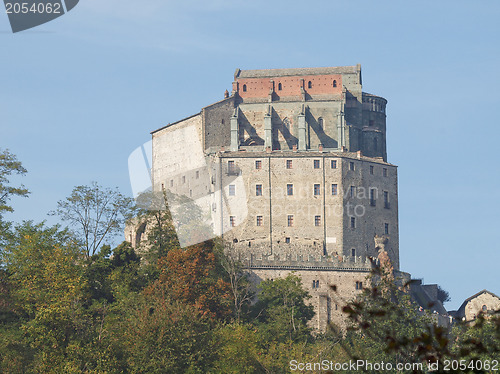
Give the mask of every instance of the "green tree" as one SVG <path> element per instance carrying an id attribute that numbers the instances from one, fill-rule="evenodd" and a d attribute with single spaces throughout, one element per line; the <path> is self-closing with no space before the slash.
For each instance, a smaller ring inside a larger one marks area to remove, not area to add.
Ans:
<path id="1" fill-rule="evenodd" d="M 122 232 L 125 221 L 133 215 L 134 211 L 133 199 L 125 197 L 116 189 L 104 188 L 95 182 L 88 186 L 78 186 L 74 188 L 70 196 L 66 199 L 58 202 L 58 208 L 49 214 L 60 216 L 61 220 L 68 223 L 70 227 L 74 229 L 77 236 L 88 257 L 95 255 L 101 246 L 106 244 L 106 240 L 110 240 L 114 236 Z"/>
<path id="2" fill-rule="evenodd" d="M 30 221 L 17 226 L 3 254 L 3 258 L 12 288 L 12 294 L 21 323 L 20 328 L 26 335 L 27 340 L 36 353 L 35 357 L 34 370 L 40 372 L 48 372 L 61 365 L 65 362 L 69 352 L 85 328 L 85 322 L 82 317 L 81 308 L 85 285 L 82 262 L 83 253 L 66 230 L 61 231 L 58 226 L 46 228 L 43 223 L 35 225 Z"/>
<path id="3" fill-rule="evenodd" d="M 10 185 L 9 177 L 14 174 L 20 175 L 24 175 L 27 171 L 12 153 L 8 150 L 0 150 L 0 222 L 5 211 L 6 212 L 13 212 L 12 206 L 8 205 L 9 200 L 14 196 L 23 196 L 25 197 L 30 193 L 23 185 L 15 187 Z"/>
<path id="4" fill-rule="evenodd" d="M 280 278 L 273 280 L 265 280 L 260 283 L 260 287 L 261 291 L 258 295 L 258 301 L 253 309 L 257 319 L 259 329 L 266 335 L 265 340 L 271 341 L 276 340 L 281 342 L 292 341 L 307 341 L 310 337 L 310 328 L 306 325 L 314 316 L 313 305 L 307 305 L 306 301 L 312 297 L 309 294 L 302 286 L 301 279 L 296 275 L 290 274 L 285 278 Z"/>

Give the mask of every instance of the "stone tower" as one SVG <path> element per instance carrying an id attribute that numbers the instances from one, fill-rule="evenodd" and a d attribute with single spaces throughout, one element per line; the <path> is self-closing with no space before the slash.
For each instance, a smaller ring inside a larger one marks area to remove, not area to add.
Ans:
<path id="1" fill-rule="evenodd" d="M 256 280 L 283 276 L 295 270 L 312 294 L 317 313 L 314 325 L 322 330 L 328 321 L 342 322 L 341 306 L 361 290 L 382 245 L 397 271 L 399 261 L 397 167 L 387 162 L 386 141 L 386 99 L 362 91 L 361 66 L 342 67 L 254 70 L 236 70 L 231 93 L 226 92 L 223 100 L 201 109 L 199 113 L 152 132 L 153 154 L 152 178 L 154 191 L 165 190 L 192 200 L 205 211 L 213 234 L 225 237 Z"/>

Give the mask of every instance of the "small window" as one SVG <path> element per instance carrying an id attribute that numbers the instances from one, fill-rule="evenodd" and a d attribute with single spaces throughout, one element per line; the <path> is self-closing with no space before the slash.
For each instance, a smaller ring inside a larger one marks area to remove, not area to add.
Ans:
<path id="1" fill-rule="evenodd" d="M 386 191 L 384 191 L 384 207 L 387 209 L 391 208 L 390 207 L 389 197 L 389 193 Z"/>
<path id="2" fill-rule="evenodd" d="M 337 167 L 337 161 L 335 160 L 331 160 L 331 167 L 332 169 L 336 169 Z"/>
<path id="3" fill-rule="evenodd" d="M 286 237 L 285 239 L 285 243 L 288 244 L 290 244 L 290 237 Z"/>
<path id="4" fill-rule="evenodd" d="M 236 225 L 236 221 L 235 216 L 231 216 L 229 217 L 230 219 L 230 225 L 231 227 L 235 227 Z"/>
<path id="5" fill-rule="evenodd" d="M 323 129 L 323 123 L 324 125 L 323 118 L 319 117 L 321 118 L 318 118 L 318 125 L 321 130 Z"/>
<path id="6" fill-rule="evenodd" d="M 483 305 L 482 307 L 482 311 L 485 312 L 487 312 L 487 308 L 488 309 L 486 305 Z"/>
<path id="7" fill-rule="evenodd" d="M 286 160 L 286 168 L 288 169 L 292 169 L 292 160 Z"/>
<path id="8" fill-rule="evenodd" d="M 262 184 L 257 184 L 256 187 L 256 196 L 262 196 Z"/>
<path id="9" fill-rule="evenodd" d="M 229 196 L 235 196 L 235 186 L 236 185 L 233 184 L 229 185 Z"/>
<path id="10" fill-rule="evenodd" d="M 313 161 L 314 169 L 319 169 L 320 167 L 320 160 L 315 160 Z"/>
<path id="11" fill-rule="evenodd" d="M 278 90 L 282 90 L 282 83 L 279 83 L 278 86 Z"/>
<path id="12" fill-rule="evenodd" d="M 182 176 L 182 182 L 184 185 L 186 181 L 186 177 L 184 176 Z"/>
<path id="13" fill-rule="evenodd" d="M 292 196 L 293 194 L 293 184 L 287 184 L 287 194 L 288 196 Z"/>
<path id="14" fill-rule="evenodd" d="M 293 226 L 293 222 L 294 218 L 293 215 L 288 215 L 287 218 L 287 223 L 288 227 L 292 227 Z"/>
<path id="15" fill-rule="evenodd" d="M 337 184 L 333 184 L 331 185 L 332 189 L 332 195 L 337 195 L 338 193 L 338 188 Z"/>
<path id="16" fill-rule="evenodd" d="M 233 161 L 228 161 L 228 173 L 234 173 L 235 169 L 235 162 Z"/>
<path id="17" fill-rule="evenodd" d="M 199 179 L 200 173 L 199 171 L 196 171 L 196 179 Z"/>
<path id="18" fill-rule="evenodd" d="M 313 280 L 312 283 L 312 287 L 316 289 L 319 288 L 319 280 Z"/>
<path id="19" fill-rule="evenodd" d="M 247 91 L 247 87 L 245 83 L 243 86 L 243 92 L 246 92 Z"/>
<path id="20" fill-rule="evenodd" d="M 387 236 L 389 233 L 389 224 L 387 223 L 385 223 L 384 228 L 384 232 Z"/>
<path id="21" fill-rule="evenodd" d="M 321 216 L 317 215 L 316 217 L 315 215 L 315 221 L 314 219 L 315 226 L 320 226 L 321 224 Z"/>
<path id="22" fill-rule="evenodd" d="M 356 188 L 355 186 L 351 186 L 350 189 L 350 197 L 354 198 L 356 195 Z"/>
<path id="23" fill-rule="evenodd" d="M 320 184 L 314 184 L 314 196 L 319 196 L 320 194 Z"/>
<path id="24" fill-rule="evenodd" d="M 162 192 L 165 188 L 164 189 L 164 185 L 162 182 L 161 187 Z"/>
<path id="25" fill-rule="evenodd" d="M 263 216 L 257 216 L 256 219 L 256 225 L 258 226 L 262 226 L 263 224 Z"/>
<path id="26" fill-rule="evenodd" d="M 259 170 L 262 169 L 262 161 L 260 160 L 256 160 L 255 163 L 255 169 Z"/>
<path id="27" fill-rule="evenodd" d="M 335 80 L 333 80 L 333 87 L 337 87 L 337 81 Z"/>
<path id="28" fill-rule="evenodd" d="M 308 81 L 308 88 L 311 89 L 312 87 L 312 82 L 310 81 Z"/>
<path id="29" fill-rule="evenodd" d="M 351 251 L 351 256 L 354 257 L 356 256 L 356 249 L 353 248 Z"/>
<path id="30" fill-rule="evenodd" d="M 376 189 L 372 188 L 371 190 L 370 188 L 370 205 L 372 206 L 376 206 Z"/>
<path id="31" fill-rule="evenodd" d="M 170 181 L 170 187 L 173 187 L 174 183 L 174 181 L 172 178 Z"/>
<path id="32" fill-rule="evenodd" d="M 374 173 L 374 166 L 370 166 L 370 174 L 373 175 Z"/>
<path id="33" fill-rule="evenodd" d="M 349 165 L 349 170 L 353 171 L 355 170 L 355 166 L 354 162 L 350 162 Z"/>
<path id="34" fill-rule="evenodd" d="M 189 193 L 190 197 L 192 197 L 192 190 L 190 190 Z"/>
<path id="35" fill-rule="evenodd" d="M 363 288 L 362 282 L 356 282 L 356 290 L 362 290 Z"/>
<path id="36" fill-rule="evenodd" d="M 336 285 L 332 285 L 331 288 L 334 292 L 337 292 L 337 286 Z"/>
<path id="37" fill-rule="evenodd" d="M 350 226 L 353 230 L 356 226 L 356 221 L 355 217 L 351 217 L 350 220 Z"/>
<path id="38" fill-rule="evenodd" d="M 386 177 L 388 176 L 388 172 L 387 168 L 383 168 L 383 176 Z"/>

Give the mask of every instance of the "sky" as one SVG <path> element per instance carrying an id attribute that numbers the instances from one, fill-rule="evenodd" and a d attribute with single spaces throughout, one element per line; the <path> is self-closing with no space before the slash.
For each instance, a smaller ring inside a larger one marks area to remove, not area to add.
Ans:
<path id="1" fill-rule="evenodd" d="M 29 171 L 20 181 L 32 191 L 29 199 L 17 198 L 11 202 L 16 211 L 5 218 L 18 222 L 29 219 L 56 223 L 47 214 L 78 185 L 85 185 L 95 181 L 106 187 L 116 187 L 131 197 L 127 160 L 133 150 L 150 140 L 150 131 L 198 112 L 202 107 L 222 99 L 226 88 L 230 91 L 235 68 L 252 69 L 362 65 L 363 91 L 387 98 L 387 140 L 388 162 L 398 165 L 400 245 L 401 269 L 429 284 L 437 283 L 450 293 L 452 301 L 445 305 L 450 310 L 459 308 L 464 299 L 484 289 L 500 295 L 499 267 L 500 261 L 499 228 L 500 188 L 499 155 L 500 124 L 498 113 L 500 98 L 500 2 L 495 0 L 471 1 L 433 1 L 405 2 L 398 0 L 370 1 L 273 1 L 207 0 L 203 1 L 127 0 L 82 0 L 71 12 L 51 22 L 13 35 L 5 13 L 0 15 L 0 148 L 9 148 Z"/>

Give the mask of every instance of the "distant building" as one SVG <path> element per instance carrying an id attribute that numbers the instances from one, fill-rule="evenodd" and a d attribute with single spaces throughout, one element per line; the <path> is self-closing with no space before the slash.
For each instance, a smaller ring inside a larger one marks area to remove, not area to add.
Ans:
<path id="1" fill-rule="evenodd" d="M 475 320 L 479 314 L 483 314 L 487 316 L 496 311 L 500 311 L 500 297 L 491 292 L 487 290 L 483 290 L 466 299 L 457 311 L 450 312 L 451 316 L 452 315 L 458 320 L 467 322 Z"/>

